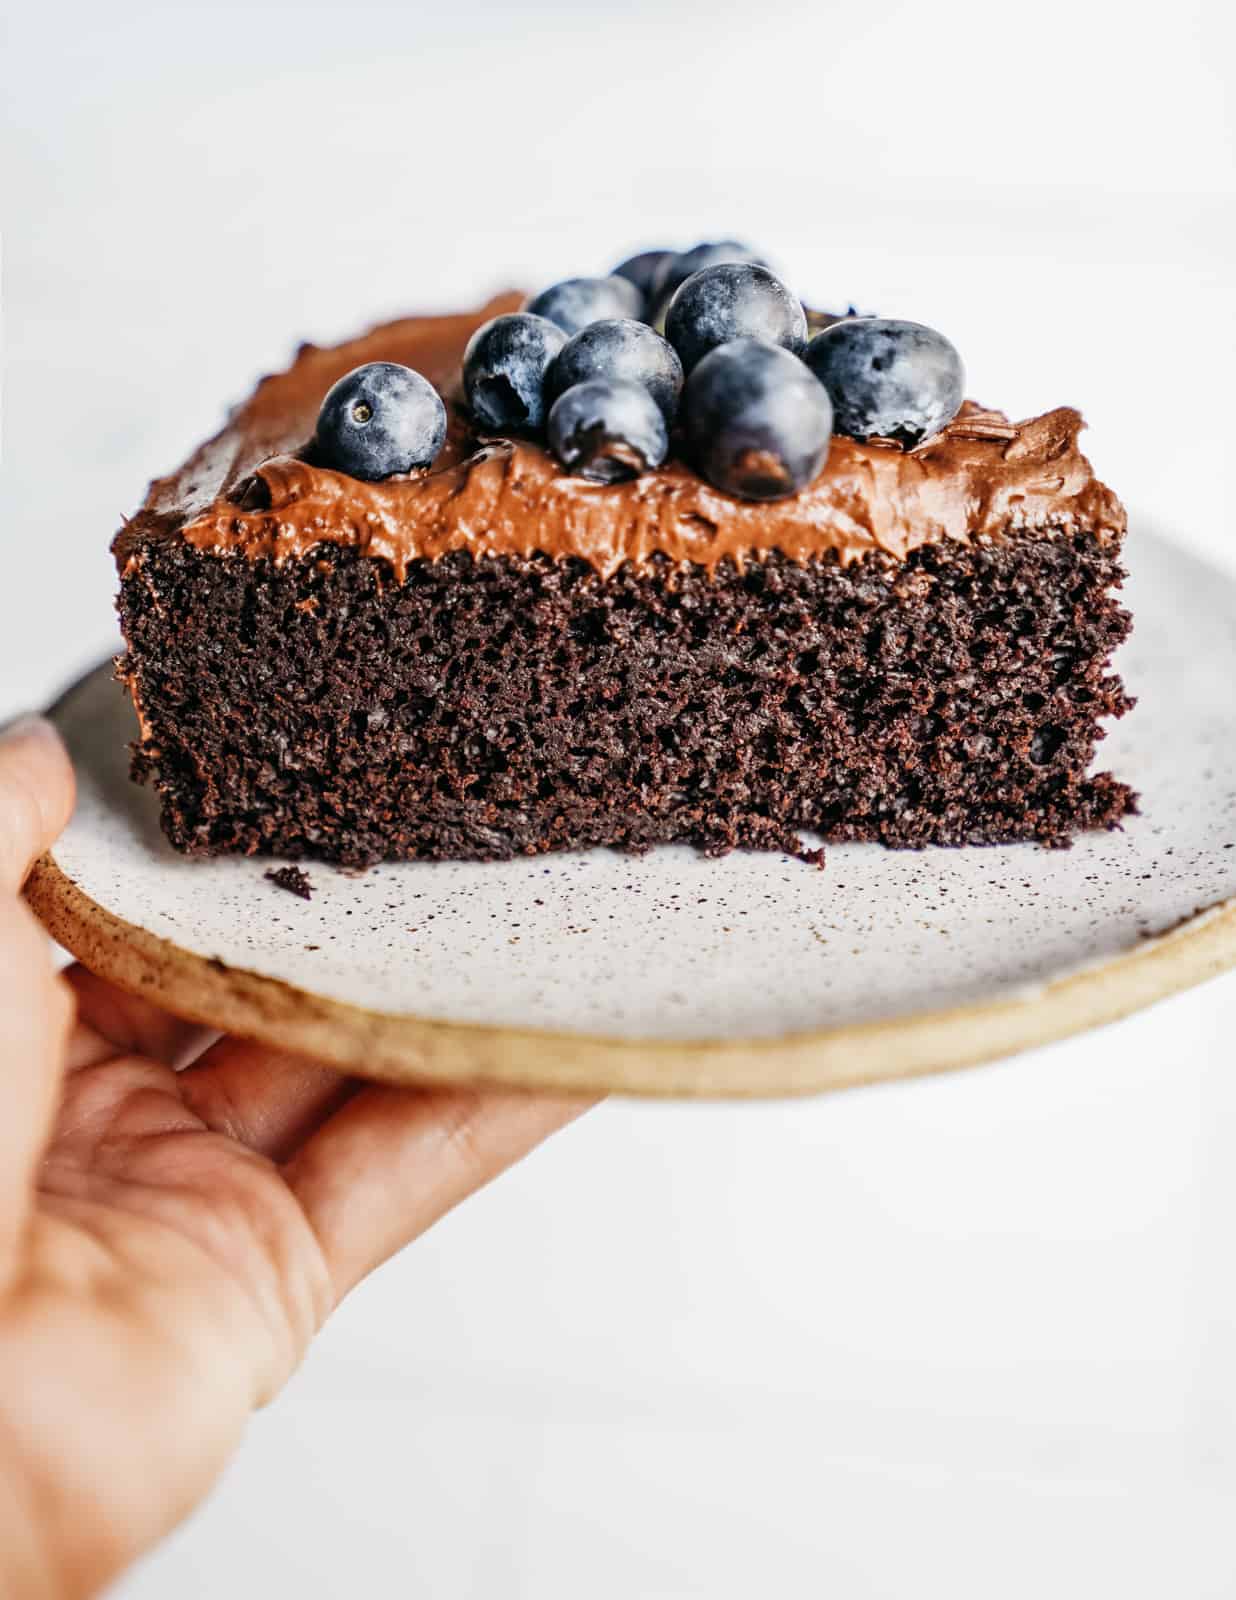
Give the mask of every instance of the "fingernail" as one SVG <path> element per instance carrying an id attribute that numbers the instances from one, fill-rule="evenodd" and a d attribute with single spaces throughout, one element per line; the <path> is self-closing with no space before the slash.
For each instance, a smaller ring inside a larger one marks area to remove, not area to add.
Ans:
<path id="1" fill-rule="evenodd" d="M 38 714 L 24 713 L 0 726 L 0 744 L 9 745 L 30 740 L 44 740 L 63 748 L 63 741 L 57 729 L 48 719 Z"/>

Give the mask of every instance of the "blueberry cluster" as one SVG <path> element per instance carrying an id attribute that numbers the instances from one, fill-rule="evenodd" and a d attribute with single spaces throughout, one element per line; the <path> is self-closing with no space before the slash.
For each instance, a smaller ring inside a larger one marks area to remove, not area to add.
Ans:
<path id="1" fill-rule="evenodd" d="M 533 297 L 522 311 L 498 316 L 476 330 L 463 355 L 463 386 L 474 423 L 486 434 L 543 437 L 566 470 L 603 485 L 625 480 L 662 465 L 675 444 L 705 478 L 723 491 L 757 502 L 790 496 L 816 477 L 827 457 L 833 432 L 913 448 L 951 421 L 962 403 L 964 378 L 960 356 L 945 337 L 919 324 L 869 316 L 812 314 L 755 252 L 733 240 L 678 251 L 652 250 L 628 258 L 605 277 L 565 279 Z M 445 436 L 445 412 L 439 397 L 419 375 L 390 363 L 373 363 L 342 378 L 328 394 L 318 424 L 315 447 L 324 461 L 358 477 L 377 478 L 431 464 Z"/>

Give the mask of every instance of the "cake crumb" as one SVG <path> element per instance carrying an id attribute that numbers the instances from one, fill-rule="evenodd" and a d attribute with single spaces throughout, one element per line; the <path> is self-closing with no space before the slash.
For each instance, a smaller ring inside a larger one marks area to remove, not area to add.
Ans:
<path id="1" fill-rule="evenodd" d="M 283 867 L 266 871 L 264 877 L 280 888 L 289 892 L 306 901 L 310 900 L 315 888 L 305 872 L 295 865 L 288 865 Z"/>

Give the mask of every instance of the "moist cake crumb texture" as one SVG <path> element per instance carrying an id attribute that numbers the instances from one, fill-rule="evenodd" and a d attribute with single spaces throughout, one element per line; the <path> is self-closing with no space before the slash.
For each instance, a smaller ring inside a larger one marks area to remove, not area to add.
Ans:
<path id="1" fill-rule="evenodd" d="M 1133 805 L 1129 790 L 1109 775 L 1086 776 L 1103 721 L 1130 703 L 1105 662 L 1130 622 L 1108 591 L 1120 576 L 1110 551 L 1088 534 L 1045 535 L 986 546 L 924 545 L 902 560 L 874 555 L 848 565 L 827 558 L 803 565 L 774 554 L 742 571 L 622 571 L 603 579 L 577 559 L 447 556 L 413 563 L 400 584 L 379 564 L 344 549 L 287 563 L 214 558 L 174 540 L 154 546 L 122 587 L 122 617 L 148 729 L 134 759 L 138 778 L 157 778 L 168 838 L 188 853 L 260 851 L 361 865 L 385 858 L 498 858 L 559 848 L 689 841 L 716 855 L 738 845 L 799 852 L 798 830 L 904 846 L 1034 839 L 1058 845 L 1079 829 L 1115 824 Z M 158 661 L 149 681 L 136 662 Z"/>

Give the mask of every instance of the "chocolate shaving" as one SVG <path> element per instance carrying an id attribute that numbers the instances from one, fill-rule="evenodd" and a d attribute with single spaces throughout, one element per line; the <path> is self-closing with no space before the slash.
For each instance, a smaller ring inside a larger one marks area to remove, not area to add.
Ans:
<path id="1" fill-rule="evenodd" d="M 974 411 L 960 416 L 946 426 L 943 431 L 948 437 L 968 439 L 1010 441 L 1017 437 L 1019 428 L 1000 413 Z"/>
<path id="2" fill-rule="evenodd" d="M 229 498 L 236 507 L 243 511 L 271 510 L 272 500 L 270 485 L 257 473 L 242 478 L 231 491 Z"/>

